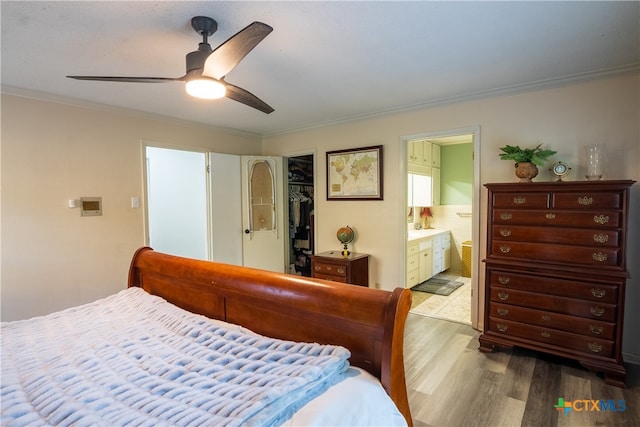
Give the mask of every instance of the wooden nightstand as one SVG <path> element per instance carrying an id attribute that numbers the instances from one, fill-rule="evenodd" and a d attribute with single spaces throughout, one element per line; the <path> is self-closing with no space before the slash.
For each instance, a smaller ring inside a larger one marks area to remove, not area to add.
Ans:
<path id="1" fill-rule="evenodd" d="M 365 254 L 351 253 L 348 257 L 344 257 L 341 252 L 336 250 L 322 253 L 311 256 L 311 267 L 312 277 L 322 279 L 352 284 L 369 287 L 369 277 L 368 273 L 369 265 L 369 255 Z"/>

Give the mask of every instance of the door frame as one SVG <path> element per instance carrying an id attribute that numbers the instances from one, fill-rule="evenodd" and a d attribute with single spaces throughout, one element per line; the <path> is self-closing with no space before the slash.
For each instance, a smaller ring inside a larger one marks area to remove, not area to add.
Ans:
<path id="1" fill-rule="evenodd" d="M 314 219 L 313 224 L 314 230 L 318 230 L 318 213 L 319 203 L 317 203 L 318 197 L 318 161 L 317 148 L 312 149 L 307 149 L 299 151 L 287 152 L 282 155 L 287 164 L 283 166 L 285 193 L 285 201 L 284 205 L 285 214 L 285 218 L 289 219 L 288 186 L 288 159 L 291 157 L 296 157 L 308 155 L 313 155 L 313 176 L 314 198 Z M 288 261 L 288 256 L 291 246 L 289 231 L 289 227 L 286 227 L 285 256 Z M 316 237 L 312 250 L 314 254 L 318 253 L 316 248 L 318 239 Z"/>
<path id="2" fill-rule="evenodd" d="M 422 133 L 400 136 L 400 142 L 399 169 L 403 178 L 399 180 L 401 198 L 400 199 L 401 206 L 398 212 L 406 212 L 406 205 L 408 186 L 406 177 L 408 173 L 408 163 L 407 154 L 408 142 L 418 139 L 429 139 L 468 134 L 473 134 L 473 156 L 472 233 L 473 248 L 472 253 L 472 269 L 471 286 L 472 290 L 471 309 L 471 326 L 475 329 L 482 328 L 482 323 L 480 306 L 484 299 L 483 295 L 484 287 L 480 285 L 481 272 L 480 267 L 480 229 L 481 188 L 480 161 L 481 133 L 480 125 L 434 131 L 427 131 Z M 401 283 L 406 284 L 407 246 L 408 225 L 405 215 L 402 215 L 402 230 L 400 234 L 402 241 L 400 246 L 403 250 L 401 256 Z"/>

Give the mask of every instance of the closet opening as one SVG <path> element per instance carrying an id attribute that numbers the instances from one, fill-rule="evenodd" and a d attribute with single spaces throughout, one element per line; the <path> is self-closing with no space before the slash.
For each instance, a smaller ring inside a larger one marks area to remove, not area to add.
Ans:
<path id="1" fill-rule="evenodd" d="M 289 227 L 288 252 L 289 260 L 287 273 L 311 277 L 311 257 L 314 253 L 314 198 L 315 194 L 314 183 L 314 154 L 309 154 L 287 158 L 288 206 Z"/>

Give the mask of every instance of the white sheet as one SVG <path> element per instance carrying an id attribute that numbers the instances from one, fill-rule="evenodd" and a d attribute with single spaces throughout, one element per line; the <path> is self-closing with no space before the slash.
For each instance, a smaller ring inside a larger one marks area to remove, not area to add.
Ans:
<path id="1" fill-rule="evenodd" d="M 357 367 L 351 367 L 346 379 L 330 388 L 322 394 L 311 401 L 294 414 L 292 418 L 282 425 L 287 427 L 310 426 L 322 426 L 326 427 L 347 426 L 351 427 L 362 426 L 398 427 L 407 425 L 406 421 L 393 402 L 385 392 L 380 382 L 373 376 L 367 372 Z"/>

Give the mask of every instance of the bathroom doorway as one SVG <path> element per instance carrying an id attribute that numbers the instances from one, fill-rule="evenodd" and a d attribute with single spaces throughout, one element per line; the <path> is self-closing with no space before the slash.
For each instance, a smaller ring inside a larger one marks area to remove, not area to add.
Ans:
<path id="1" fill-rule="evenodd" d="M 404 214 L 407 218 L 407 249 L 405 253 L 408 267 L 405 286 L 413 289 L 414 302 L 411 313 L 478 326 L 478 263 L 473 253 L 479 239 L 479 214 L 477 210 L 480 194 L 479 159 L 473 154 L 479 152 L 479 127 L 437 132 L 431 132 L 404 137 L 406 152 L 407 190 L 407 206 Z M 428 197 L 412 197 L 412 180 L 416 183 L 416 175 L 429 174 L 433 193 Z M 420 264 L 415 271 L 422 273 L 422 269 L 427 263 L 427 274 L 421 274 L 417 280 L 410 271 L 416 250 Z M 415 166 L 419 163 L 420 149 L 424 158 L 430 157 L 430 168 Z M 414 205 L 412 201 L 428 199 L 430 206 Z M 440 257 L 444 257 L 440 268 Z"/>

